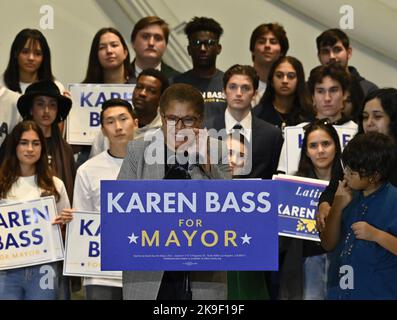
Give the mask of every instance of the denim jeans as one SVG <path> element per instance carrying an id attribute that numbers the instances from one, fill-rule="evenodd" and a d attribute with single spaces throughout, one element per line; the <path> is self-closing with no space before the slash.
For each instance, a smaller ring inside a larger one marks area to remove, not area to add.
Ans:
<path id="1" fill-rule="evenodd" d="M 55 300 L 59 298 L 59 283 L 62 273 L 58 263 L 51 263 L 49 264 L 32 266 L 0 271 L 0 300 Z"/>
<path id="2" fill-rule="evenodd" d="M 329 264 L 329 259 L 327 254 L 323 254 L 321 255 L 313 256 L 305 258 L 304 263 L 304 274 L 303 297 L 304 300 L 325 300 L 326 296 L 327 288 L 327 276 Z"/>

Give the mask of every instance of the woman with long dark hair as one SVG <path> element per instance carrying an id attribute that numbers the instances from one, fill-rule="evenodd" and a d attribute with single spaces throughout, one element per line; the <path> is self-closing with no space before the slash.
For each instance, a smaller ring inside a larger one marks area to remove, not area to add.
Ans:
<path id="1" fill-rule="evenodd" d="M 44 196 L 54 196 L 56 201 L 58 214 L 65 208 L 70 208 L 70 203 L 63 182 L 53 175 L 48 163 L 46 141 L 41 129 L 34 121 L 24 121 L 17 124 L 7 139 L 6 148 L 6 156 L 0 168 L 0 203 L 4 204 L 25 201 L 34 200 Z M 46 263 L 46 270 L 51 270 L 47 277 L 53 276 L 52 282 L 54 286 L 40 286 L 43 275 L 42 271 L 43 264 L 0 271 L 0 299 L 25 300 L 31 300 L 42 299 L 55 300 L 60 298 L 60 293 L 62 274 L 60 263 Z M 62 223 L 62 219 L 59 215 L 52 224 L 58 224 Z"/>
<path id="2" fill-rule="evenodd" d="M 103 83 L 124 84 L 129 80 L 131 72 L 130 57 L 128 47 L 120 32 L 112 27 L 100 29 L 95 35 L 92 42 L 89 57 L 88 66 L 85 79 L 84 78 L 83 83 Z"/>
<path id="3" fill-rule="evenodd" d="M 278 59 L 272 66 L 269 73 L 268 81 L 268 85 L 265 92 L 258 105 L 253 109 L 253 113 L 260 118 L 282 129 L 286 126 L 291 126 L 314 119 L 314 115 L 310 98 L 306 87 L 304 71 L 302 64 L 298 59 L 290 56 L 285 56 Z"/>
<path id="4" fill-rule="evenodd" d="M 9 89 L 20 93 L 24 93 L 27 87 L 32 83 L 43 80 L 54 81 L 63 94 L 66 88 L 58 81 L 56 81 L 51 69 L 51 54 L 49 46 L 45 37 L 38 29 L 22 29 L 16 36 L 11 47 L 9 61 L 6 69 L 4 73 L 3 81 L 5 86 Z"/>
<path id="5" fill-rule="evenodd" d="M 324 300 L 326 296 L 328 261 L 327 255 L 318 242 L 282 237 L 280 240 L 280 251 L 282 255 L 280 270 L 280 290 L 281 298 L 288 299 Z M 303 177 L 328 181 L 330 180 L 332 175 L 340 171 L 341 169 L 340 159 L 341 155 L 341 148 L 338 133 L 330 122 L 323 119 L 310 123 L 304 127 L 304 135 L 298 169 L 295 175 Z"/>

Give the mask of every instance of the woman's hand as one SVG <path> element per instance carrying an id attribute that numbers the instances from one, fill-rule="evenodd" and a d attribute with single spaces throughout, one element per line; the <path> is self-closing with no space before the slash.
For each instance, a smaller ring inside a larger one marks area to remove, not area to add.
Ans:
<path id="1" fill-rule="evenodd" d="M 321 232 L 324 230 L 326 222 L 326 218 L 328 217 L 331 207 L 329 203 L 327 202 L 324 202 L 320 203 L 318 211 L 316 218 L 316 227 L 319 232 Z"/>
<path id="2" fill-rule="evenodd" d="M 65 208 L 61 213 L 61 214 L 57 216 L 54 220 L 52 224 L 62 224 L 62 225 L 70 222 L 73 218 L 73 213 L 75 210 L 76 209 L 69 208 Z"/>

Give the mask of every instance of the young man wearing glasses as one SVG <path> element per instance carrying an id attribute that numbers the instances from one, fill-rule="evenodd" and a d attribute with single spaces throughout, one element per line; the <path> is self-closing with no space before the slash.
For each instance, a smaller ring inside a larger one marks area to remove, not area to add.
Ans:
<path id="1" fill-rule="evenodd" d="M 185 30 L 189 43 L 187 48 L 188 52 L 191 57 L 193 65 L 192 69 L 178 76 L 174 77 L 173 83 L 184 83 L 189 84 L 195 87 L 203 94 L 205 105 L 204 119 L 214 115 L 219 115 L 223 113 L 226 107 L 226 103 L 223 92 L 222 79 L 224 73 L 216 68 L 216 62 L 217 56 L 221 53 L 222 47 L 219 42 L 220 38 L 223 33 L 223 30 L 219 23 L 213 19 L 204 17 L 195 17 L 186 25 Z"/>

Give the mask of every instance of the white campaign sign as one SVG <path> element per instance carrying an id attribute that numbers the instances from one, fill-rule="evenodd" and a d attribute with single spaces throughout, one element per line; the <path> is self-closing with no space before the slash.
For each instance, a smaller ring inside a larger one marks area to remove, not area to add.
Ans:
<path id="1" fill-rule="evenodd" d="M 90 145 L 100 128 L 100 117 L 101 107 L 104 101 L 113 98 L 120 98 L 128 101 L 132 104 L 132 95 L 135 85 L 133 84 L 121 84 L 117 85 L 113 84 L 69 84 L 69 90 L 73 103 L 73 105 L 67 120 L 67 142 L 71 144 L 82 145 Z"/>
<path id="2" fill-rule="evenodd" d="M 286 165 L 286 174 L 294 174 L 297 172 L 301 151 L 301 147 L 304 135 L 304 131 L 302 126 L 291 126 L 286 128 L 285 126 L 284 133 L 286 153 L 284 154 L 285 158 L 284 160 Z M 334 127 L 339 135 L 341 147 L 343 151 L 343 149 L 349 141 L 353 138 L 357 131 L 357 129 L 340 126 L 335 125 Z"/>
<path id="3" fill-rule="evenodd" d="M 72 276 L 93 277 L 97 277 L 113 279 L 122 279 L 122 271 L 101 271 L 101 266 L 100 245 L 101 241 L 100 236 L 100 214 L 92 212 L 79 212 L 77 211 L 73 213 L 73 219 L 67 226 L 66 240 L 64 270 L 62 274 Z"/>
<path id="4" fill-rule="evenodd" d="M 63 260 L 64 256 L 64 251 L 61 232 L 58 225 L 52 225 L 52 221 L 56 218 L 57 212 L 55 198 L 52 196 L 24 202 L 17 202 L 0 205 L 0 270 L 6 270 L 41 264 Z"/>

